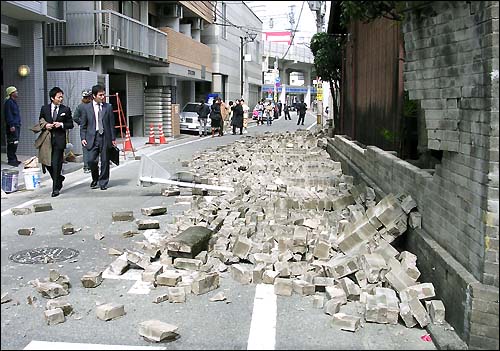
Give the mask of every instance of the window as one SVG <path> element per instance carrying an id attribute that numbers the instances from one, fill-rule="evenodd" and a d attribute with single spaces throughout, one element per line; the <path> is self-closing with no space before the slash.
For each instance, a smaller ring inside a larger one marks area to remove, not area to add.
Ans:
<path id="1" fill-rule="evenodd" d="M 227 4 L 223 2 L 222 3 L 222 37 L 223 39 L 227 39 Z"/>

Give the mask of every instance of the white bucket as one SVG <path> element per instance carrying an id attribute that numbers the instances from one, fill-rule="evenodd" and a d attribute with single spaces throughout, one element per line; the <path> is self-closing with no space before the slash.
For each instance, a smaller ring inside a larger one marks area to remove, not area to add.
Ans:
<path id="1" fill-rule="evenodd" d="M 37 188 L 39 188 L 41 181 L 41 170 L 38 168 L 25 168 L 27 169 L 23 169 L 25 185 L 26 190 L 33 190 Z"/>

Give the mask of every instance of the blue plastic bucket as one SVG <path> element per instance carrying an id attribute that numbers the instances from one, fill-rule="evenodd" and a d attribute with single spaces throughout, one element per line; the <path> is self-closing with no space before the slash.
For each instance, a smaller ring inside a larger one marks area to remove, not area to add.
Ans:
<path id="1" fill-rule="evenodd" d="M 19 172 L 18 170 L 4 169 L 1 173 L 1 180 L 2 184 L 1 185 L 2 189 L 5 193 L 9 193 L 14 192 L 18 190 L 18 180 Z"/>

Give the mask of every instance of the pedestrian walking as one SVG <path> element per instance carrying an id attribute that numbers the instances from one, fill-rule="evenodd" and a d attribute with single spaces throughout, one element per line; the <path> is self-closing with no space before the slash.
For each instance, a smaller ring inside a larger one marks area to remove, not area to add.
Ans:
<path id="1" fill-rule="evenodd" d="M 217 129 L 219 136 L 222 136 L 221 125 L 223 123 L 221 111 L 221 99 L 217 98 L 211 107 L 210 117 L 211 121 L 211 127 L 212 137 L 214 137 L 214 134 Z"/>
<path id="2" fill-rule="evenodd" d="M 248 126 L 249 110 L 249 106 L 245 103 L 244 99 L 240 99 L 243 111 L 243 134 L 249 133 L 248 132 L 247 130 Z"/>
<path id="3" fill-rule="evenodd" d="M 208 115 L 210 114 L 210 110 L 209 105 L 205 104 L 204 99 L 200 100 L 200 105 L 197 111 L 198 115 L 198 121 L 200 124 L 199 131 L 199 135 L 200 137 L 205 136 L 208 134 L 207 129 Z"/>
<path id="4" fill-rule="evenodd" d="M 278 102 L 278 107 L 279 117 L 281 117 L 282 113 L 282 111 L 283 105 L 281 101 Z"/>
<path id="5" fill-rule="evenodd" d="M 17 88 L 13 86 L 9 86 L 6 90 L 6 100 L 4 106 L 4 113 L 6 124 L 7 157 L 8 165 L 16 167 L 21 163 L 16 156 L 19 141 L 21 124 L 21 118 L 19 106 L 17 105 L 18 92 Z"/>
<path id="6" fill-rule="evenodd" d="M 224 132 L 224 131 L 228 129 L 230 124 L 229 119 L 230 121 L 230 114 L 231 110 L 229 106 L 221 99 L 220 102 L 220 107 L 222 119 L 220 126 L 220 136 L 223 136 Z"/>
<path id="7" fill-rule="evenodd" d="M 73 121 L 79 125 L 80 127 L 81 123 L 81 118 L 83 106 L 91 102 L 92 100 L 92 91 L 90 90 L 83 90 L 82 93 L 82 97 L 81 102 L 76 108 L 73 114 Z M 83 165 L 84 163 L 83 169 L 84 173 L 90 173 L 90 168 L 88 164 L 88 149 L 85 147 L 82 148 L 83 158 Z"/>
<path id="8" fill-rule="evenodd" d="M 52 148 L 51 153 L 51 165 L 46 167 L 53 181 L 52 192 L 51 196 L 55 197 L 59 195 L 65 178 L 62 174 L 62 167 L 64 159 L 64 151 L 66 147 L 66 130 L 74 128 L 71 110 L 70 108 L 62 104 L 64 97 L 64 93 L 61 88 L 56 86 L 49 91 L 50 103 L 41 107 L 39 122 L 44 125 L 43 130 L 50 130 L 51 144 Z"/>
<path id="9" fill-rule="evenodd" d="M 112 105 L 105 102 L 105 87 L 99 84 L 92 86 L 92 103 L 84 105 L 82 110 L 80 132 L 82 146 L 88 149 L 88 163 L 91 170 L 92 180 L 90 186 L 93 190 L 99 187 L 102 191 L 108 189 L 110 169 L 110 149 L 116 146 L 116 141 L 115 120 Z M 97 163 L 100 156 L 100 171 Z"/>
<path id="10" fill-rule="evenodd" d="M 274 108 L 270 101 L 267 104 L 266 108 L 265 106 L 265 112 L 264 112 L 266 119 L 266 124 L 269 125 L 267 126 L 272 125 L 273 115 Z"/>
<path id="11" fill-rule="evenodd" d="M 243 133 L 243 108 L 240 100 L 236 100 L 236 104 L 232 107 L 233 116 L 232 117 L 231 123 L 232 127 L 232 134 L 235 135 L 236 133 L 236 129 L 239 128 L 240 133 L 238 134 L 242 135 Z"/>
<path id="12" fill-rule="evenodd" d="M 305 120 L 305 116 L 307 108 L 307 106 L 302 100 L 301 102 L 297 104 L 297 112 L 299 117 L 298 120 L 297 125 L 304 125 Z"/>
<path id="13" fill-rule="evenodd" d="M 259 100 L 258 107 L 259 115 L 257 121 L 257 125 L 263 125 L 264 121 L 264 113 L 265 109 L 264 102 L 263 98 L 260 102 Z"/>
<path id="14" fill-rule="evenodd" d="M 289 105 L 288 104 L 284 104 L 284 112 L 285 120 L 291 120 L 290 111 Z"/>

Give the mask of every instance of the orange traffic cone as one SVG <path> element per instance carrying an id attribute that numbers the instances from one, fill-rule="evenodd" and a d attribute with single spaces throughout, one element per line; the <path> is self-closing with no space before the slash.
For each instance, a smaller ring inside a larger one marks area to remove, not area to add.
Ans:
<path id="1" fill-rule="evenodd" d="M 133 151 L 132 142 L 131 144 L 130 134 L 128 129 L 127 127 L 126 134 L 125 145 L 123 151 Z"/>
<path id="2" fill-rule="evenodd" d="M 159 144 L 167 144 L 167 142 L 163 132 L 162 124 L 160 122 L 159 125 Z"/>
<path id="3" fill-rule="evenodd" d="M 153 124 L 150 124 L 150 130 L 148 144 L 156 144 L 154 130 Z"/>

